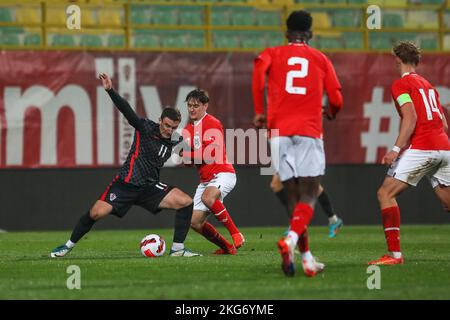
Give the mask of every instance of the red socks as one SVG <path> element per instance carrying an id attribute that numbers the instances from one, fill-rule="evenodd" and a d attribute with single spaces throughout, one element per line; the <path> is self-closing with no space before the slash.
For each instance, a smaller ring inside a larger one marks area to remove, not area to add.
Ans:
<path id="1" fill-rule="evenodd" d="M 238 233 L 239 233 L 239 231 L 235 225 L 229 214 L 223 204 L 220 200 L 216 200 L 210 209 L 213 213 L 217 219 L 219 221 L 227 228 L 231 236 L 232 235 Z"/>
<path id="2" fill-rule="evenodd" d="M 294 231 L 295 232 L 299 235 L 299 238 L 305 232 L 312 218 L 313 214 L 313 210 L 308 204 L 300 202 L 298 202 L 294 210 L 290 223 L 290 230 Z"/>
<path id="3" fill-rule="evenodd" d="M 303 234 L 299 237 L 298 244 L 299 249 L 300 253 L 304 253 L 308 251 L 309 251 L 308 233 L 306 229 Z"/>
<path id="4" fill-rule="evenodd" d="M 393 252 L 400 252 L 400 211 L 398 206 L 394 206 L 392 207 L 386 208 L 382 210 L 382 219 L 386 241 L 388 247 L 388 251 Z"/>
<path id="5" fill-rule="evenodd" d="M 207 239 L 221 248 L 227 251 L 229 248 L 233 246 L 233 245 L 228 242 L 214 227 L 214 226 L 207 222 L 203 225 L 203 227 L 200 233 Z"/>

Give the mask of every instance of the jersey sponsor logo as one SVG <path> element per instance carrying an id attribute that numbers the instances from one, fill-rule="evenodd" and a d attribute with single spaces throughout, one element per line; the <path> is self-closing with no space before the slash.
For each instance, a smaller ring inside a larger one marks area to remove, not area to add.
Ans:
<path id="1" fill-rule="evenodd" d="M 115 193 L 111 193 L 109 199 L 110 197 L 110 201 L 115 201 L 113 200 L 117 199 L 117 195 Z"/>

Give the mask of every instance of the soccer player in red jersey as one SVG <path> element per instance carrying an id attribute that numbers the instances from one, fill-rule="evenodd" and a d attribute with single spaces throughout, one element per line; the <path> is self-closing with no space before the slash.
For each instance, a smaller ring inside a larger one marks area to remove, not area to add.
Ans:
<path id="1" fill-rule="evenodd" d="M 245 242 L 244 236 L 239 231 L 222 202 L 225 197 L 232 191 L 236 183 L 236 175 L 233 166 L 227 161 L 223 127 L 218 119 L 207 113 L 209 98 L 205 90 L 197 89 L 190 92 L 186 98 L 190 121 L 183 131 L 183 138 L 189 150 L 183 150 L 182 155 L 188 162 L 196 164 L 200 177 L 200 183 L 197 188 L 194 198 L 194 206 L 191 227 L 220 248 L 214 253 L 219 254 L 236 254 L 236 249 L 242 246 Z M 206 220 L 210 212 L 227 228 L 233 240 L 232 245 Z"/>
<path id="2" fill-rule="evenodd" d="M 377 195 L 381 210 L 383 226 L 389 254 L 383 256 L 379 259 L 369 262 L 369 264 L 382 265 L 402 264 L 404 260 L 400 250 L 400 212 L 396 199 L 399 194 L 410 186 L 415 186 L 424 176 L 428 177 L 437 196 L 448 211 L 450 207 L 450 157 L 450 142 L 446 132 L 448 128 L 446 119 L 439 101 L 438 92 L 428 81 L 416 73 L 415 69 L 419 63 L 421 57 L 420 50 L 414 43 L 405 41 L 397 44 L 393 49 L 397 69 L 401 77 L 392 84 L 391 91 L 395 106 L 401 118 L 400 130 L 394 146 L 382 159 L 382 163 L 390 167 L 383 183 L 379 189 Z M 407 148 L 400 154 L 402 148 Z"/>
<path id="3" fill-rule="evenodd" d="M 267 129 L 278 129 L 278 136 L 271 136 L 272 156 L 278 151 L 279 157 L 273 157 L 273 164 L 288 194 L 289 209 L 292 213 L 288 235 L 277 243 L 282 259 L 282 269 L 287 276 L 295 275 L 294 248 L 298 243 L 302 257 L 302 265 L 306 276 L 313 276 L 324 269 L 324 265 L 315 260 L 308 248 L 307 228 L 313 215 L 313 210 L 319 190 L 320 178 L 325 172 L 325 157 L 322 138 L 322 96 L 325 88 L 329 100 L 328 117 L 333 119 L 342 107 L 343 101 L 340 84 L 330 60 L 322 53 L 306 44 L 312 36 L 312 17 L 307 11 L 299 10 L 291 13 L 286 21 L 288 44 L 265 49 L 255 60 L 253 78 L 253 92 L 255 113 L 254 124 L 258 127 L 263 127 L 267 121 Z M 266 74 L 268 79 L 267 120 L 264 112 L 264 91 Z"/>

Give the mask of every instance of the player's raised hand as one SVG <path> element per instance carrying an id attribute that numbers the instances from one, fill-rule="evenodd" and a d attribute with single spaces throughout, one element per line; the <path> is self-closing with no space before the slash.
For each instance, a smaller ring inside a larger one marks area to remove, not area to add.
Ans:
<path id="1" fill-rule="evenodd" d="M 266 116 L 263 114 L 256 114 L 253 120 L 253 124 L 257 129 L 261 129 L 266 127 Z"/>
<path id="2" fill-rule="evenodd" d="M 104 85 L 105 90 L 108 90 L 112 88 L 112 81 L 106 73 L 100 73 L 98 78 L 102 80 L 103 87 Z"/>
<path id="3" fill-rule="evenodd" d="M 391 166 L 394 161 L 396 160 L 399 155 L 400 154 L 395 151 L 391 150 L 384 156 L 382 160 L 382 164 L 387 166 Z"/>

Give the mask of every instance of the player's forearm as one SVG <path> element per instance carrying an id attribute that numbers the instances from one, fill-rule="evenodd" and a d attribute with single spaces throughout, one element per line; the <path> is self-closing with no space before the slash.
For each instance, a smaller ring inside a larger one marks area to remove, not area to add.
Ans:
<path id="1" fill-rule="evenodd" d="M 406 143 L 410 140 L 410 138 L 414 131 L 416 123 L 416 119 L 411 117 L 409 118 L 404 118 L 401 120 L 400 127 L 400 131 L 395 143 L 395 146 L 397 146 L 401 148 L 405 147 Z"/>
<path id="2" fill-rule="evenodd" d="M 330 109 L 333 115 L 335 115 L 342 109 L 343 105 L 343 97 L 340 89 L 336 89 L 328 93 L 327 93 L 329 101 Z"/>
<path id="3" fill-rule="evenodd" d="M 131 107 L 127 101 L 123 98 L 112 88 L 108 90 L 106 90 L 115 105 L 118 109 L 124 116 L 130 124 L 131 125 L 137 129 L 139 129 L 140 125 L 140 119 Z"/>
<path id="4" fill-rule="evenodd" d="M 252 80 L 252 92 L 254 107 L 255 114 L 264 114 L 264 100 L 265 78 L 265 73 L 266 71 L 263 65 L 259 62 L 254 64 L 254 70 Z"/>

